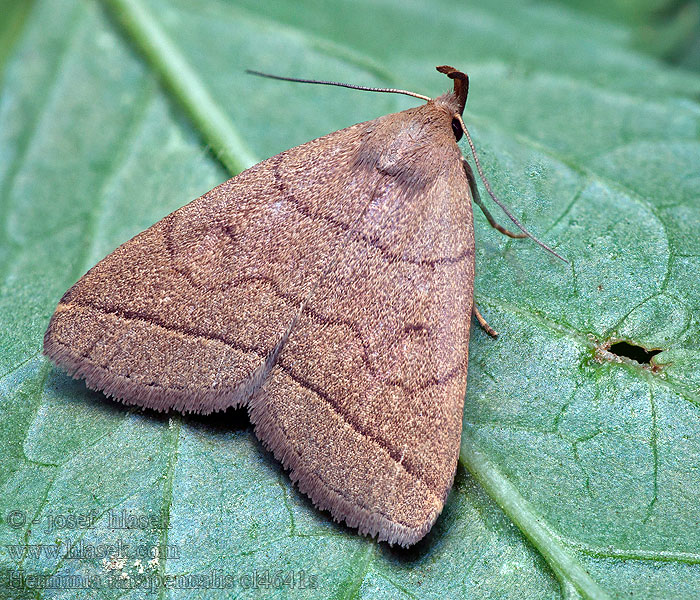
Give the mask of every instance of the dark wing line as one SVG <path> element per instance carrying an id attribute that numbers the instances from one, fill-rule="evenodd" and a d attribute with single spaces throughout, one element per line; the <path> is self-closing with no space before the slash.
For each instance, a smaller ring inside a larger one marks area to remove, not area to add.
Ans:
<path id="1" fill-rule="evenodd" d="M 315 215 L 309 212 L 286 186 L 279 171 L 279 167 L 283 154 L 280 154 L 279 160 L 275 160 L 272 166 L 277 186 L 282 195 L 284 200 L 293 205 L 298 212 L 311 219 L 320 219 L 333 226 L 349 233 L 349 237 L 358 238 L 380 251 L 387 259 L 405 263 L 431 267 L 437 265 L 458 263 L 462 261 L 467 253 L 463 252 L 456 256 L 439 257 L 434 259 L 411 259 L 392 252 L 381 244 L 376 237 L 369 236 L 352 228 L 356 221 L 351 225 L 324 215 Z M 362 217 L 363 212 L 357 220 Z"/>
<path id="2" fill-rule="evenodd" d="M 287 375 L 304 388 L 313 392 L 331 407 L 336 414 L 354 430 L 372 441 L 384 450 L 411 475 L 422 481 L 431 492 L 433 491 L 421 476 L 420 472 L 415 469 L 408 460 L 404 459 L 397 453 L 390 448 L 383 440 L 361 426 L 355 419 L 344 413 L 333 399 L 321 389 L 297 374 L 280 364 L 276 363 Z M 194 331 L 178 326 L 161 322 L 156 319 L 140 315 L 134 311 L 112 310 L 82 302 L 71 302 L 75 305 L 95 310 L 104 314 L 113 315 L 123 319 L 144 322 L 151 325 L 192 337 L 197 337 L 218 342 L 244 352 L 252 352 L 264 359 L 271 354 L 265 350 L 236 343 L 221 336 L 212 335 Z M 138 382 L 145 387 L 160 387 L 164 389 L 181 391 L 189 389 L 185 386 L 163 386 L 157 382 L 146 383 Z M 83 352 L 79 356 L 99 369 L 106 369 L 105 365 L 97 364 L 90 356 L 89 352 Z M 458 374 L 458 371 L 435 383 L 441 383 L 450 379 Z M 74 352 L 74 349 L 60 342 L 56 343 Z M 130 379 L 130 375 L 118 375 Z"/>

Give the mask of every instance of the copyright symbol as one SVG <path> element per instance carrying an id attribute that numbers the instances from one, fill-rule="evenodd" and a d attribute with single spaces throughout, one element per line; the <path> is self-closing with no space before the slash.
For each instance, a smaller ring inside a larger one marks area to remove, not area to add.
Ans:
<path id="1" fill-rule="evenodd" d="M 8 513 L 7 517 L 7 521 L 10 527 L 16 529 L 22 528 L 26 522 L 26 515 L 24 511 L 18 510 L 13 510 Z"/>

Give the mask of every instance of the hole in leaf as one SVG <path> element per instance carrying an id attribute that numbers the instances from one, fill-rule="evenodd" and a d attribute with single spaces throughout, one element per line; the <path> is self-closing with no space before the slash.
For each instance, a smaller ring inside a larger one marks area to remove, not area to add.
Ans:
<path id="1" fill-rule="evenodd" d="M 660 350 L 647 350 L 640 346 L 636 346 L 624 341 L 610 345 L 609 351 L 617 356 L 629 358 L 641 364 L 650 364 L 651 358 L 662 351 Z"/>

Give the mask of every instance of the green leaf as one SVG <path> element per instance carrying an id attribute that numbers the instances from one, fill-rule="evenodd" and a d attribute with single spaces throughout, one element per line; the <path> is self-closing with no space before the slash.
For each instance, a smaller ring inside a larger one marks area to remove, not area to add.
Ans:
<path id="1" fill-rule="evenodd" d="M 84 597 L 90 580 L 102 588 L 97 597 L 188 597 L 423 598 L 690 598 L 700 589 L 700 378 L 697 374 L 700 296 L 700 139 L 699 76 L 670 68 L 636 52 L 626 24 L 586 19 L 568 8 L 503 0 L 457 7 L 447 2 L 260 3 L 204 0 L 195 7 L 183 0 L 41 0 L 13 16 L 20 29 L 0 28 L 0 93 L 0 596 L 13 598 Z M 202 419 L 137 412 L 105 399 L 51 366 L 41 355 L 42 335 L 61 293 L 114 247 L 230 176 L 222 165 L 236 168 L 339 128 L 416 104 L 407 98 L 281 83 L 245 76 L 244 68 L 410 89 L 435 96 L 448 87 L 433 66 L 451 63 L 470 72 L 471 92 L 465 115 L 493 187 L 532 231 L 572 261 L 568 267 L 528 241 L 505 239 L 476 214 L 477 258 L 476 298 L 486 318 L 502 335 L 495 341 L 473 328 L 460 467 L 446 509 L 427 539 L 406 552 L 360 537 L 314 509 L 255 438 L 242 410 Z M 660 351 L 652 368 L 615 355 L 608 346 L 618 340 Z M 140 569 L 154 589 L 128 589 L 144 582 Z M 124 548 L 141 559 L 117 560 Z"/>
<path id="2" fill-rule="evenodd" d="M 700 70 L 700 5 L 694 0 L 636 0 L 632 3 L 628 0 L 556 0 L 561 3 L 593 15 L 607 17 L 627 24 L 631 34 L 631 44 L 641 52 L 647 53 L 696 71 Z"/>

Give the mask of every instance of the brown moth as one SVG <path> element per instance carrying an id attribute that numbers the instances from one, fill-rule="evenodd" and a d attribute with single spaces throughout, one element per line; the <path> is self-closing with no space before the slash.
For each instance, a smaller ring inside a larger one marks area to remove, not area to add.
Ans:
<path id="1" fill-rule="evenodd" d="M 116 249 L 89 271 L 61 299 L 44 337 L 44 353 L 72 376 L 122 402 L 155 410 L 208 413 L 246 405 L 258 438 L 290 472 L 291 479 L 320 508 L 364 534 L 408 547 L 427 534 L 441 511 L 453 481 L 459 453 L 474 280 L 474 239 L 470 195 L 481 207 L 474 177 L 456 142 L 466 130 L 461 117 L 467 97 L 468 77 L 450 66 L 437 68 L 454 80 L 454 90 L 434 99 L 398 90 L 428 101 L 424 105 L 340 130 L 260 162 L 178 210 Z M 497 224 L 486 210 L 490 224 L 516 238 Z"/>

